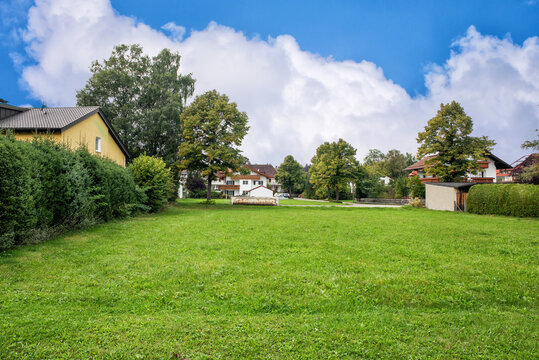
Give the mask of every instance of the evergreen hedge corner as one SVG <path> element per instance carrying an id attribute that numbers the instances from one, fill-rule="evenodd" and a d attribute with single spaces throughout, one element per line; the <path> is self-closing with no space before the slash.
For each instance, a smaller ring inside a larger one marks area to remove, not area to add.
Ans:
<path id="1" fill-rule="evenodd" d="M 467 211 L 471 213 L 513 216 L 522 217 L 539 217 L 539 186 L 530 184 L 483 184 L 473 186 L 468 193 L 467 204 Z"/>
<path id="2" fill-rule="evenodd" d="M 137 186 L 129 169 L 123 168 L 110 160 L 91 155 L 84 149 L 73 151 L 47 138 L 37 138 L 30 142 L 17 140 L 12 136 L 0 136 L 0 249 L 6 249 L 12 246 L 41 241 L 60 231 L 83 227 L 96 222 L 106 221 L 147 210 L 146 206 L 137 202 L 146 200 L 145 195 Z"/>

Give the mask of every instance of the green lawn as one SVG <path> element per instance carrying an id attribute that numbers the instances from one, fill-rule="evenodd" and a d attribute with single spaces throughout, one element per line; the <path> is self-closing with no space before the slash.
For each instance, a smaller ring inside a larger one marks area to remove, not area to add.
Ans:
<path id="1" fill-rule="evenodd" d="M 406 208 L 275 207 L 205 206 L 188 200 L 160 214 L 106 224 L 69 234 L 43 244 L 14 249 L 0 254 L 0 359 L 340 359 L 377 358 L 394 359 L 477 359 L 533 359 L 539 352 L 539 258 L 538 254 L 539 222 L 535 219 L 480 216 Z"/>
<path id="2" fill-rule="evenodd" d="M 334 206 L 338 206 L 351 204 L 351 202 L 343 203 L 339 203 L 324 201 L 303 200 L 299 199 L 279 199 L 279 205 L 319 205 Z"/>

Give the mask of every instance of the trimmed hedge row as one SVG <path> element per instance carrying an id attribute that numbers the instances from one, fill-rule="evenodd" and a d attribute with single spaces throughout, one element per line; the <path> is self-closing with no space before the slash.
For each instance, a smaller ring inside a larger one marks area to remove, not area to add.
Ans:
<path id="1" fill-rule="evenodd" d="M 468 194 L 467 203 L 467 208 L 468 212 L 478 214 L 485 214 L 502 215 L 524 217 L 539 217 L 539 186 L 528 184 L 484 184 L 482 185 L 476 185 L 471 188 Z"/>
<path id="2" fill-rule="evenodd" d="M 91 155 L 84 149 L 73 151 L 47 138 L 37 138 L 31 142 L 17 141 L 12 135 L 0 136 L 0 250 L 22 244 L 43 241 L 59 231 L 81 227 L 150 210 L 157 210 L 150 204 L 144 188 L 137 184 L 130 169 L 121 167 L 110 160 Z M 166 201 L 167 192 L 163 191 L 164 195 Z"/>

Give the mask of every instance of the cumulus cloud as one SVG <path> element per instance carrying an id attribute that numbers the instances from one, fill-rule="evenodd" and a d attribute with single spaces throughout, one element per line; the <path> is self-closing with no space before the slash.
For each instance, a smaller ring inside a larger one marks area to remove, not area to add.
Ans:
<path id="1" fill-rule="evenodd" d="M 239 31 L 212 22 L 203 30 L 193 30 L 185 40 L 185 28 L 170 21 L 162 27 L 170 36 L 133 19 L 116 13 L 108 0 L 85 1 L 77 0 L 38 0 L 28 13 L 28 24 L 23 33 L 28 55 L 35 64 L 23 68 L 22 80 L 32 94 L 50 105 L 72 105 L 75 101 L 75 90 L 82 87 L 90 75 L 88 68 L 92 60 L 108 58 L 114 45 L 121 43 L 140 43 L 151 56 L 166 46 L 182 53 L 182 73 L 192 73 L 197 80 L 196 91 L 197 95 L 213 88 L 228 95 L 249 116 L 251 129 L 244 142 L 244 153 L 254 162 L 270 162 L 277 165 L 288 153 L 307 163 L 321 142 L 342 137 L 358 148 L 358 157 L 362 157 L 370 147 L 386 151 L 392 148 L 415 153 L 417 133 L 435 113 L 441 102 L 459 101 L 474 120 L 477 135 L 487 135 L 499 142 L 494 152 L 509 162 L 520 155 L 519 144 L 526 138 L 531 138 L 533 129 L 539 125 L 539 41 L 537 37 L 527 39 L 522 45 L 514 44 L 509 38 L 501 39 L 480 34 L 473 26 L 452 45 L 452 52 L 444 65 L 431 65 L 425 76 L 428 93 L 424 96 L 411 97 L 401 86 L 386 78 L 382 69 L 372 62 L 338 61 L 302 50 L 292 35 L 283 35 L 270 39 L 249 38 Z"/>

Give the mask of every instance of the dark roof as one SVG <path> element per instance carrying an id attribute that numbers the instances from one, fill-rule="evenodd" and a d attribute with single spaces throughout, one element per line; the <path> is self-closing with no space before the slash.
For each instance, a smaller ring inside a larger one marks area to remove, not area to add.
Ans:
<path id="1" fill-rule="evenodd" d="M 130 156 L 128 152 L 111 125 L 106 119 L 98 106 L 83 106 L 79 107 L 68 107 L 38 108 L 28 109 L 0 120 L 0 128 L 31 131 L 36 130 L 57 130 L 64 131 L 93 115 L 99 113 L 110 133 L 124 154 L 129 158 Z"/>
<path id="2" fill-rule="evenodd" d="M 18 111 L 20 112 L 29 110 L 29 108 L 13 106 L 8 104 L 0 103 L 0 108 L 4 108 L 6 109 Z"/>
<path id="3" fill-rule="evenodd" d="M 493 160 L 497 169 L 504 169 L 511 168 L 511 165 L 510 165 L 496 156 L 491 153 L 484 156 L 487 157 Z M 425 166 L 425 162 L 428 160 L 433 158 L 437 156 L 438 155 L 429 155 L 408 167 L 403 170 L 419 170 L 424 168 Z"/>
<path id="4" fill-rule="evenodd" d="M 0 127 L 21 130 L 26 129 L 31 130 L 38 129 L 65 130 L 70 127 L 99 111 L 99 107 L 95 106 L 87 106 L 83 107 L 70 107 L 46 108 L 42 109 L 38 108 L 34 108 L 15 114 L 0 121 Z"/>
<path id="5" fill-rule="evenodd" d="M 247 167 L 247 168 L 260 174 L 270 178 L 274 178 L 277 172 L 273 165 L 269 164 L 250 164 L 244 166 Z"/>
<path id="6" fill-rule="evenodd" d="M 430 185 L 446 187 L 459 188 L 468 188 L 472 186 L 478 184 L 476 183 L 467 183 L 449 182 L 425 182 L 425 185 Z"/>
<path id="7" fill-rule="evenodd" d="M 496 169 L 510 169 L 511 167 L 511 165 L 502 160 L 493 154 L 491 153 L 486 156 L 490 158 L 495 162 Z"/>

